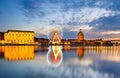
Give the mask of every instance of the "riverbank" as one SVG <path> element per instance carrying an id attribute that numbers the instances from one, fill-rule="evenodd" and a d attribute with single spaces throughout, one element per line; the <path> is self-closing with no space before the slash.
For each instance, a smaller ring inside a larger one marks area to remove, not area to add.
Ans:
<path id="1" fill-rule="evenodd" d="M 0 44 L 0 46 L 41 46 L 41 44 Z"/>

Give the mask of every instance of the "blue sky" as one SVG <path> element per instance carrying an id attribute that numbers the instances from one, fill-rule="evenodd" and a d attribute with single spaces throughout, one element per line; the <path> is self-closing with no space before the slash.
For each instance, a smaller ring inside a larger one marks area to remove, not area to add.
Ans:
<path id="1" fill-rule="evenodd" d="M 94 39 L 98 38 L 109 39 L 120 39 L 120 0 L 0 0 L 0 31 L 5 31 L 9 29 L 26 30 L 30 30 L 35 31 L 35 36 L 38 37 L 43 37 L 48 38 L 45 36 L 49 33 L 46 33 L 57 26 L 58 28 L 62 29 L 63 34 L 63 38 L 76 38 L 76 36 L 79 30 L 82 29 L 84 33 L 85 37 L 85 39 Z"/>

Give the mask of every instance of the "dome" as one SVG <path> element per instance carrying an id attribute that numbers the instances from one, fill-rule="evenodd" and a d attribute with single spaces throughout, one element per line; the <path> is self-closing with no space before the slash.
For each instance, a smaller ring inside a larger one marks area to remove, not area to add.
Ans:
<path id="1" fill-rule="evenodd" d="M 77 35 L 77 39 L 80 41 L 84 40 L 84 35 L 81 30 L 81 28 L 79 32 Z"/>
<path id="2" fill-rule="evenodd" d="M 79 35 L 84 36 L 84 33 L 83 35 L 81 28 L 78 34 L 79 37 Z"/>

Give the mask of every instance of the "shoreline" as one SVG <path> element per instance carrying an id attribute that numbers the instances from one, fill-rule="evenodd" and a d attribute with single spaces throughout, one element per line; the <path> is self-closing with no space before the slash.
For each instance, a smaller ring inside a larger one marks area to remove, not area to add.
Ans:
<path id="1" fill-rule="evenodd" d="M 0 44 L 0 46 L 41 46 L 41 44 Z"/>
<path id="2" fill-rule="evenodd" d="M 53 46 L 57 45 L 62 46 L 69 46 L 73 47 L 78 46 L 120 46 L 120 45 L 70 45 L 66 44 L 68 45 L 58 44 L 50 44 L 46 45 L 38 44 L 0 44 L 0 46 Z"/>

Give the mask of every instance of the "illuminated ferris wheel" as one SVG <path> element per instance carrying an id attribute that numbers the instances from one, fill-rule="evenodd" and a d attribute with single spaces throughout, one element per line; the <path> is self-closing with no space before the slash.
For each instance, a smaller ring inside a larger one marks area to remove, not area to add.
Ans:
<path id="1" fill-rule="evenodd" d="M 53 31 L 51 37 L 52 35 L 50 42 L 52 44 L 61 44 L 61 41 L 58 31 Z"/>

